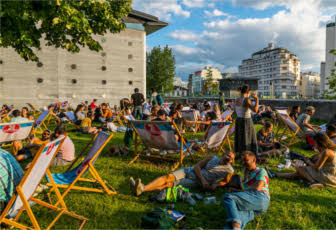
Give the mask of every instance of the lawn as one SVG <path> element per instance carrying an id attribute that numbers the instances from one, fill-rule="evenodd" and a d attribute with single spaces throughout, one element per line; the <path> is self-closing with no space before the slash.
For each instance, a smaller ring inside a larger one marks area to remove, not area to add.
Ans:
<path id="1" fill-rule="evenodd" d="M 133 229 L 140 228 L 141 218 L 147 212 L 156 207 L 165 207 L 169 205 L 151 202 L 148 198 L 151 194 L 145 194 L 139 197 L 133 196 L 129 189 L 129 177 L 142 178 L 143 183 L 147 183 L 155 178 L 170 172 L 171 163 L 154 163 L 140 158 L 132 165 L 127 164 L 132 158 L 133 151 L 127 157 L 109 156 L 108 149 L 110 145 L 122 145 L 124 133 L 114 133 L 113 137 L 96 162 L 95 166 L 102 178 L 117 190 L 118 195 L 111 195 L 72 191 L 64 198 L 69 209 L 89 219 L 84 228 L 89 229 Z M 336 228 L 336 204 L 335 189 L 327 188 L 320 190 L 310 190 L 303 181 L 288 181 L 281 179 L 270 179 L 270 186 L 271 199 L 270 206 L 266 214 L 257 218 L 245 227 L 249 229 L 327 229 Z M 187 215 L 187 228 L 193 229 L 200 227 L 204 229 L 222 229 L 225 224 L 225 210 L 222 204 L 205 204 L 198 200 L 196 205 L 192 206 L 186 203 L 175 203 L 175 209 Z M 54 213 L 36 205 L 32 209 L 42 227 L 46 227 Z M 93 136 L 82 134 L 78 132 L 68 132 L 75 145 L 77 154 Z M 60 229 L 78 228 L 79 222 L 64 216 L 56 223 L 55 228 Z M 206 193 L 196 190 L 192 192 L 198 192 L 205 197 L 215 195 L 220 202 L 227 190 L 220 188 L 214 194 Z M 266 161 L 270 168 L 278 171 L 277 164 L 286 162 L 284 158 L 277 158 Z M 315 153 L 301 150 L 302 142 L 294 145 L 291 149 L 305 154 L 309 156 Z M 204 156 L 195 156 L 194 162 L 187 157 L 183 166 L 191 166 Z M 233 165 L 237 174 L 243 175 L 239 159 Z M 52 168 L 52 172 L 62 172 L 65 168 Z M 188 137 L 194 139 L 194 135 L 187 133 Z M 45 194 L 41 193 L 38 197 L 45 198 Z M 22 218 L 28 220 L 26 213 Z M 75 128 L 70 125 L 69 130 Z M 201 132 L 198 137 L 202 136 Z"/>

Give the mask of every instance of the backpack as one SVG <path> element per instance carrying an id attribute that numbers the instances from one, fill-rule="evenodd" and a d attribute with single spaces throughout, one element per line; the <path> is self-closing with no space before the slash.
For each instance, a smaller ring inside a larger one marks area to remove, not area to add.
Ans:
<path id="1" fill-rule="evenodd" d="M 155 209 L 147 213 L 145 217 L 144 215 L 141 219 L 141 228 L 146 229 L 163 229 L 167 230 L 171 228 L 176 224 L 176 220 L 171 216 L 169 214 L 167 209 L 161 208 L 155 208 Z"/>
<path id="2" fill-rule="evenodd" d="M 156 98 L 158 105 L 162 105 L 164 102 L 162 97 L 159 93 L 156 97 Z"/>

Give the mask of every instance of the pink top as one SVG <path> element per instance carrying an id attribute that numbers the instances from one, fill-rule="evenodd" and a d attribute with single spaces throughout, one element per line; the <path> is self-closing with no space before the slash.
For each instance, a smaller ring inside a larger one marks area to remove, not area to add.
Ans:
<path id="1" fill-rule="evenodd" d="M 57 156 L 58 157 L 64 160 L 68 161 L 72 161 L 74 159 L 75 151 L 75 147 L 71 139 L 67 136 L 64 141 L 60 148 L 58 153 Z"/>

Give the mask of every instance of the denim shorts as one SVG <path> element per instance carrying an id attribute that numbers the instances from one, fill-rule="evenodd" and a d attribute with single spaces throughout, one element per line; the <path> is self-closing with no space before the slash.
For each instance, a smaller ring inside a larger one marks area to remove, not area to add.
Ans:
<path id="1" fill-rule="evenodd" d="M 190 188 L 196 188 L 201 186 L 200 180 L 198 178 L 194 171 L 193 167 L 187 167 L 178 170 L 171 173 L 172 174 L 176 177 L 175 178 L 174 186 L 182 185 L 183 187 Z"/>

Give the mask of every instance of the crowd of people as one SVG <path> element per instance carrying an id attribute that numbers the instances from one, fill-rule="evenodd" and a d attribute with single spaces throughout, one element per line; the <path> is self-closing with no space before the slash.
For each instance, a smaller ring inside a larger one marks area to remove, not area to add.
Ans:
<path id="1" fill-rule="evenodd" d="M 289 179 L 301 178 L 307 181 L 310 188 L 320 188 L 326 186 L 336 187 L 336 114 L 325 126 L 325 130 L 319 126 L 311 124 L 311 118 L 315 112 L 315 108 L 307 105 L 303 114 L 299 105 L 291 107 L 287 114 L 300 128 L 304 134 L 306 143 L 305 149 L 316 151 L 314 157 L 303 157 L 304 165 L 295 165 L 295 173 L 281 173 L 259 167 L 260 159 L 278 156 L 284 156 L 289 153 L 289 146 L 276 137 L 273 126 L 279 126 L 281 121 L 277 115 L 276 110 L 268 106 L 260 105 L 258 95 L 251 92 L 248 85 L 244 85 L 239 88 L 241 95 L 234 101 L 227 101 L 221 92 L 218 103 L 206 101 L 185 105 L 174 102 L 168 105 L 153 88 L 148 99 L 136 88 L 130 98 L 124 98 L 120 100 L 120 105 L 111 106 L 107 103 L 98 104 L 98 100 L 88 101 L 78 104 L 73 112 L 75 119 L 71 120 L 66 112 L 70 109 L 69 103 L 63 110 L 60 104 L 47 106 L 49 113 L 57 125 L 53 132 L 48 129 L 44 130 L 41 137 L 34 136 L 25 144 L 21 141 L 13 141 L 11 148 L 12 154 L 0 148 L 0 175 L 5 181 L 0 190 L 0 208 L 4 208 L 24 174 L 18 162 L 34 158 L 41 146 L 58 137 L 66 132 L 65 122 L 73 122 L 77 130 L 85 134 L 96 134 L 99 130 L 117 132 L 125 132 L 124 139 L 124 146 L 119 146 L 119 150 L 127 153 L 132 146 L 133 130 L 126 123 L 131 120 L 166 121 L 174 122 L 181 132 L 189 129 L 194 130 L 197 123 L 199 130 L 205 131 L 212 121 L 227 121 L 234 122 L 234 150 L 224 152 L 221 157 L 215 156 L 209 156 L 199 162 L 192 167 L 182 168 L 160 177 L 145 185 L 140 178 L 130 178 L 130 187 L 133 194 L 139 196 L 147 192 L 159 191 L 177 186 L 182 186 L 192 189 L 197 188 L 212 191 L 220 187 L 227 187 L 231 192 L 224 194 L 222 200 L 226 211 L 227 225 L 224 229 L 244 229 L 247 223 L 267 211 L 270 202 L 269 179 L 274 177 Z M 55 158 L 51 166 L 65 166 L 71 164 L 75 157 L 75 146 L 69 136 L 67 136 Z M 3 104 L 0 114 L 2 120 L 10 116 L 9 122 L 22 122 L 36 119 L 26 106 L 19 110 Z M 245 172 L 242 180 L 236 173 L 232 164 L 239 159 Z M 186 110 L 193 111 L 194 120 L 186 119 L 183 114 Z M 235 112 L 227 116 L 222 116 L 225 112 L 231 110 Z M 257 133 L 255 124 L 262 125 L 261 129 Z M 177 134 L 176 139 L 180 141 Z"/>

